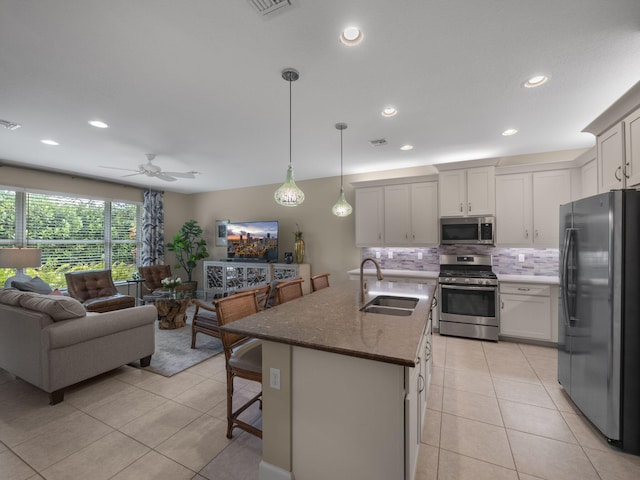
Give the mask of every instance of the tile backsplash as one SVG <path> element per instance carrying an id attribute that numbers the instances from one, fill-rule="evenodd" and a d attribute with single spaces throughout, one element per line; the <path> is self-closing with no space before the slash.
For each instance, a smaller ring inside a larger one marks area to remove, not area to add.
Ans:
<path id="1" fill-rule="evenodd" d="M 382 268 L 404 270 L 439 271 L 439 254 L 481 254 L 492 255 L 493 271 L 499 274 L 512 274 L 550 276 L 558 276 L 559 270 L 559 249 L 506 248 L 483 246 L 476 246 L 456 245 L 430 248 L 420 248 L 390 247 L 378 248 L 370 247 L 361 249 L 361 258 L 371 257 L 376 258 L 376 253 L 379 252 L 379 262 Z M 519 262 L 519 255 L 524 255 L 524 262 Z M 421 253 L 422 259 L 418 259 Z"/>

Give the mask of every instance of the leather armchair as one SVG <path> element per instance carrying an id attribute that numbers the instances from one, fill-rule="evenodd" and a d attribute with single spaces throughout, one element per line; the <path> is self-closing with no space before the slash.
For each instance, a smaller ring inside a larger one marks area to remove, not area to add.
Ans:
<path id="1" fill-rule="evenodd" d="M 104 312 L 133 307 L 135 306 L 135 297 L 122 294 L 117 291 L 112 278 L 111 270 L 100 270 L 98 271 L 91 271 L 73 272 L 65 274 L 69 295 L 81 302 L 87 311 L 96 312 Z"/>
<path id="2" fill-rule="evenodd" d="M 164 278 L 172 277 L 171 267 L 168 265 L 153 265 L 149 266 L 143 266 L 139 267 L 140 274 L 144 280 L 144 285 L 151 293 L 157 290 L 166 290 L 166 287 L 163 286 L 161 282 Z"/>

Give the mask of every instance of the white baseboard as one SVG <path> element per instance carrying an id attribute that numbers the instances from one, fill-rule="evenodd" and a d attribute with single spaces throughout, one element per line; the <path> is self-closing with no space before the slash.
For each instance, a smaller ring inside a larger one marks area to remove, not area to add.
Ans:
<path id="1" fill-rule="evenodd" d="M 259 466 L 259 480 L 294 480 L 294 476 L 292 472 L 287 471 L 269 463 L 262 460 Z"/>

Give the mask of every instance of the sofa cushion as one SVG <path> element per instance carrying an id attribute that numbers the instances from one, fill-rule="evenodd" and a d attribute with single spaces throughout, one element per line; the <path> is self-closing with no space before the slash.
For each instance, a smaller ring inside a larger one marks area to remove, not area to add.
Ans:
<path id="1" fill-rule="evenodd" d="M 33 292 L 43 294 L 50 294 L 52 291 L 51 287 L 48 284 L 38 277 L 34 277 L 34 278 L 26 282 L 14 281 L 11 282 L 11 286 L 21 291 Z"/>
<path id="2" fill-rule="evenodd" d="M 16 306 L 20 306 L 20 299 L 23 294 L 24 293 L 14 288 L 0 289 L 0 303 L 8 305 Z"/>
<path id="3" fill-rule="evenodd" d="M 20 306 L 28 309 L 46 313 L 55 321 L 79 318 L 86 316 L 86 311 L 82 304 L 76 300 L 70 297 L 60 296 L 42 295 L 24 292 L 20 298 Z"/>

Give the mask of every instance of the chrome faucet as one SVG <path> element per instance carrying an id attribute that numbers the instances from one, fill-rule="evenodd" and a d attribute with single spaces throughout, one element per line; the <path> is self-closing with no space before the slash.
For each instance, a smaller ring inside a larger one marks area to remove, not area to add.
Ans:
<path id="1" fill-rule="evenodd" d="M 371 261 L 375 265 L 377 273 L 377 278 L 379 281 L 383 280 L 382 272 L 380 266 L 376 260 L 370 257 L 366 257 L 368 258 L 363 259 L 360 266 L 360 302 L 364 303 L 366 287 L 364 280 L 364 265 L 367 261 Z"/>

